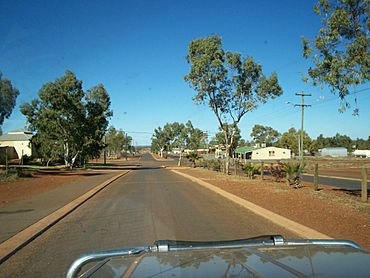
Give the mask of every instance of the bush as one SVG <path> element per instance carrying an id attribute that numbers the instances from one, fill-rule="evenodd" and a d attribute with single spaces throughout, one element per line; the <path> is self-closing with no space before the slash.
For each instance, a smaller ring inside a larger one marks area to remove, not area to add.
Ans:
<path id="1" fill-rule="evenodd" d="M 192 167 L 195 168 L 196 166 L 196 161 L 200 159 L 201 158 L 198 154 L 197 152 L 192 152 L 185 157 L 192 163 Z"/>
<path id="2" fill-rule="evenodd" d="M 205 168 L 209 170 L 216 171 L 221 171 L 222 167 L 222 161 L 216 159 L 212 159 L 208 160 L 204 159 L 199 162 L 201 163 L 198 163 L 198 166 Z"/>
<path id="3" fill-rule="evenodd" d="M 22 160 L 23 160 L 23 164 L 27 164 L 32 161 L 32 157 L 27 155 L 23 155 Z"/>
<path id="4" fill-rule="evenodd" d="M 271 166 L 269 169 L 269 172 L 270 170 L 272 176 L 274 177 L 276 182 L 278 182 L 282 180 L 282 179 L 286 177 L 286 173 L 283 168 L 283 165 L 279 163 L 280 164 L 274 165 L 276 166 L 272 165 Z"/>
<path id="5" fill-rule="evenodd" d="M 295 161 L 291 161 L 289 162 L 284 164 L 283 166 L 283 170 L 286 172 L 287 176 L 287 180 L 289 184 L 295 188 L 299 188 L 300 186 L 301 179 L 301 175 L 303 172 L 306 165 L 306 163 L 304 162 Z"/>
<path id="6" fill-rule="evenodd" d="M 256 173 L 257 174 L 260 170 L 260 166 L 255 164 L 247 163 L 242 166 L 243 171 L 245 172 L 250 179 L 253 179 Z"/>
<path id="7" fill-rule="evenodd" d="M 2 172 L 1 170 L 0 175 L 0 180 L 3 181 L 13 181 L 19 179 L 17 178 L 32 177 L 32 174 L 29 172 L 25 171 L 21 168 L 10 167 L 7 174 L 4 169 Z"/>

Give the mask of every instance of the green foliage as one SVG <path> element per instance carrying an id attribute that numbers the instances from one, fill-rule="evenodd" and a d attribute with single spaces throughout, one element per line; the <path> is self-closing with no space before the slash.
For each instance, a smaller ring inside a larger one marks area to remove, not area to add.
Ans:
<path id="1" fill-rule="evenodd" d="M 23 178 L 32 177 L 32 173 L 28 172 L 30 171 L 25 171 L 21 168 L 16 168 L 12 167 L 8 169 L 8 173 L 4 172 L 0 172 L 0 181 L 4 182 L 8 182 L 18 180 L 16 179 Z"/>
<path id="2" fill-rule="evenodd" d="M 301 175 L 303 172 L 305 168 L 306 164 L 305 162 L 293 161 L 291 161 L 284 164 L 283 165 L 283 169 L 286 173 L 287 177 L 287 182 L 288 180 L 289 184 L 295 188 L 299 188 L 300 187 Z"/>
<path id="3" fill-rule="evenodd" d="M 327 147 L 345 147 L 350 152 L 356 149 L 366 149 L 370 148 L 370 136 L 367 140 L 359 138 L 355 139 L 352 139 L 348 136 L 337 133 L 335 136 L 329 137 L 325 137 L 321 134 L 315 139 L 316 143 L 317 149 L 321 149 Z"/>
<path id="4" fill-rule="evenodd" d="M 215 159 L 210 159 L 208 160 L 204 159 L 203 161 L 202 159 L 201 166 L 204 168 L 214 171 L 221 171 L 223 165 L 221 160 Z"/>
<path id="5" fill-rule="evenodd" d="M 190 120 L 186 124 L 187 131 L 186 142 L 186 148 L 192 150 L 196 150 L 202 148 L 206 148 L 207 146 L 207 133 L 202 131 L 198 128 L 193 127 L 193 126 Z"/>
<path id="6" fill-rule="evenodd" d="M 256 174 L 259 173 L 259 172 L 261 168 L 259 165 L 250 163 L 247 163 L 242 166 L 243 171 L 245 172 L 250 179 L 253 179 Z"/>
<path id="7" fill-rule="evenodd" d="M 185 124 L 176 122 L 170 123 L 166 123 L 163 128 L 159 127 L 155 129 L 152 137 L 152 141 L 151 148 L 152 152 L 162 152 L 166 150 L 170 151 L 175 148 L 182 150 L 187 148 L 193 150 L 206 146 L 206 134 L 198 128 L 194 128 L 190 120 Z"/>
<path id="8" fill-rule="evenodd" d="M 112 126 L 108 128 L 108 129 L 104 139 L 104 143 L 106 144 L 106 149 L 108 157 L 113 157 L 120 158 L 121 156 L 122 150 L 124 149 L 125 141 L 125 136 L 122 130 L 117 130 Z"/>
<path id="9" fill-rule="evenodd" d="M 280 133 L 272 128 L 272 127 L 255 124 L 250 135 L 256 143 L 264 143 L 267 145 L 265 146 L 270 146 L 274 144 L 278 141 L 280 137 Z"/>
<path id="10" fill-rule="evenodd" d="M 192 167 L 195 168 L 196 166 L 196 161 L 200 159 L 202 157 L 196 152 L 192 152 L 190 153 L 185 157 L 192 163 Z"/>
<path id="11" fill-rule="evenodd" d="M 100 84 L 90 89 L 85 93 L 82 88 L 82 81 L 78 80 L 74 74 L 70 71 L 66 71 L 65 75 L 52 82 L 44 84 L 40 90 L 38 96 L 39 98 L 32 101 L 21 106 L 21 111 L 26 117 L 31 129 L 37 132 L 37 136 L 34 141 L 39 147 L 41 155 L 48 161 L 60 157 L 64 158 L 66 166 L 73 166 L 78 156 L 83 163 L 87 157 L 98 157 L 103 146 L 102 140 L 108 125 L 108 118 L 112 116 L 112 112 L 109 110 L 110 104 L 110 98 L 103 85 Z"/>
<path id="12" fill-rule="evenodd" d="M 338 92 L 340 97 L 345 103 L 341 111 L 350 106 L 345 100 L 346 95 L 348 95 L 350 86 L 365 83 L 369 81 L 370 77 L 369 64 L 370 66 L 370 55 L 369 48 L 370 44 L 369 29 L 370 24 L 369 17 L 370 12 L 368 0 L 319 0 L 314 8 L 315 13 L 321 16 L 322 26 L 314 40 L 311 43 L 308 38 L 303 38 L 303 56 L 307 58 L 311 57 L 314 66 L 308 70 L 308 74 L 314 85 L 321 85 L 325 84 L 329 85 L 333 92 Z"/>
<path id="13" fill-rule="evenodd" d="M 32 161 L 32 157 L 27 155 L 23 155 L 22 160 L 23 164 L 28 164 Z"/>
<path id="14" fill-rule="evenodd" d="M 279 140 L 275 145 L 275 146 L 289 149 L 296 154 L 298 154 L 298 138 L 300 138 L 301 131 L 300 130 L 298 131 L 294 128 L 290 128 L 287 132 L 283 133 Z M 312 152 L 313 152 L 315 147 L 312 140 L 304 130 L 303 136 L 304 138 L 304 150 L 306 150 L 311 153 Z"/>
<path id="15" fill-rule="evenodd" d="M 228 154 L 233 141 L 238 123 L 245 114 L 257 108 L 259 104 L 267 102 L 270 99 L 276 98 L 282 94 L 282 89 L 278 83 L 277 76 L 274 72 L 267 78 L 262 71 L 262 66 L 255 62 L 252 57 L 243 58 L 240 53 L 224 52 L 220 37 L 216 35 L 206 37 L 193 40 L 189 45 L 186 59 L 190 66 L 190 71 L 184 78 L 191 88 L 198 92 L 193 98 L 196 103 L 207 104 L 214 113 L 218 121 L 219 126 L 224 133 L 226 143 L 226 147 Z M 228 130 L 231 126 L 230 138 L 228 135 Z M 226 168 L 229 166 L 227 160 Z"/>
<path id="16" fill-rule="evenodd" d="M 235 148 L 236 149 L 241 143 L 243 143 L 240 132 L 241 132 L 239 128 L 237 127 L 235 127 L 235 131 L 232 145 L 230 147 L 230 156 L 233 152 Z M 216 133 L 214 138 L 211 139 L 210 144 L 213 145 L 220 145 L 225 146 L 226 144 L 225 136 L 223 131 L 219 127 L 220 132 Z M 226 125 L 228 126 L 225 126 L 227 134 L 228 140 L 230 142 L 231 142 L 231 138 L 232 126 L 230 125 Z"/>
<path id="17" fill-rule="evenodd" d="M 0 127 L 1 127 L 5 119 L 10 117 L 12 111 L 16 104 L 16 99 L 19 94 L 19 90 L 14 87 L 13 86 L 10 80 L 6 79 L 4 79 L 2 74 L 0 71 L 0 123 Z"/>

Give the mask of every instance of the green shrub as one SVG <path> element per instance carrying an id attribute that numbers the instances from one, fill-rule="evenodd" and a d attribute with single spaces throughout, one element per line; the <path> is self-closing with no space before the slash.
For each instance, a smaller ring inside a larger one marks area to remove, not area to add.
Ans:
<path id="1" fill-rule="evenodd" d="M 253 179 L 255 175 L 255 174 L 259 173 L 260 169 L 260 166 L 255 164 L 249 163 L 242 165 L 243 172 L 244 171 L 250 179 Z"/>
<path id="2" fill-rule="evenodd" d="M 196 166 L 196 161 L 200 159 L 202 157 L 196 152 L 192 152 L 185 157 L 192 163 L 192 167 L 195 168 Z"/>
<path id="3" fill-rule="evenodd" d="M 32 157 L 27 155 L 23 155 L 22 160 L 23 160 L 23 164 L 27 164 L 32 161 Z"/>
<path id="4" fill-rule="evenodd" d="M 283 165 L 283 169 L 286 173 L 286 177 L 289 184 L 295 188 L 299 188 L 300 186 L 301 179 L 301 175 L 303 172 L 305 168 L 306 164 L 305 162 L 293 161 L 289 161 L 291 162 L 286 163 Z"/>

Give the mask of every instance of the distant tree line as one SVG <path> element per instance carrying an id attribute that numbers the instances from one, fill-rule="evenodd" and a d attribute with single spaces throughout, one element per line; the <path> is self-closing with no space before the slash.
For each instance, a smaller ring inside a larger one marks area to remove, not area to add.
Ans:
<path id="1" fill-rule="evenodd" d="M 266 144 L 266 146 L 274 146 L 286 148 L 290 149 L 297 154 L 298 150 L 298 144 L 301 131 L 297 131 L 295 128 L 291 128 L 286 132 L 282 134 L 272 128 L 273 127 L 259 125 L 255 125 L 252 130 L 251 134 L 252 140 L 251 144 L 259 143 L 260 144 Z M 321 133 L 316 139 L 312 139 L 305 131 L 304 133 L 304 150 L 309 153 L 314 154 L 320 149 L 327 147 L 344 147 L 350 152 L 356 149 L 370 149 L 370 136 L 366 139 L 361 138 L 353 139 L 346 135 L 342 135 L 338 133 L 334 136 L 330 137 L 325 137 Z"/>
<path id="2" fill-rule="evenodd" d="M 152 138 L 151 151 L 157 153 L 163 158 L 164 151 L 171 151 L 175 149 L 178 149 L 180 153 L 180 157 L 179 164 L 181 164 L 182 153 L 185 149 L 196 150 L 200 148 L 205 148 L 207 145 L 207 134 L 201 130 L 194 127 L 190 120 L 186 124 L 175 122 L 171 123 L 167 123 L 162 127 L 155 128 Z"/>
<path id="3" fill-rule="evenodd" d="M 225 141 L 224 132 L 220 131 L 207 142 L 207 133 L 193 127 L 190 121 L 185 124 L 175 122 L 166 124 L 162 127 L 155 129 L 152 139 L 151 150 L 163 156 L 163 151 L 172 151 L 175 147 L 180 151 L 187 149 L 195 150 L 199 148 L 216 147 L 225 147 Z M 291 127 L 288 131 L 281 133 L 271 127 L 257 124 L 252 129 L 251 135 L 252 141 L 245 141 L 241 136 L 239 127 L 235 130 L 233 144 L 230 148 L 230 157 L 235 149 L 240 146 L 251 146 L 260 145 L 272 146 L 290 149 L 293 153 L 298 154 L 299 140 L 301 131 Z M 337 134 L 331 137 L 325 137 L 321 133 L 316 139 L 312 139 L 304 130 L 304 148 L 305 152 L 312 155 L 316 153 L 321 149 L 327 147 L 345 147 L 350 153 L 356 149 L 370 149 L 370 136 L 366 139 L 359 138 L 353 139 L 346 135 Z"/>
<path id="4" fill-rule="evenodd" d="M 113 158 L 121 158 L 123 154 L 131 153 L 135 152 L 135 148 L 132 143 L 134 139 L 122 130 L 121 129 L 117 130 L 115 127 L 111 126 L 112 127 L 109 127 L 105 136 L 104 141 L 106 148 L 105 150 L 108 157 Z"/>

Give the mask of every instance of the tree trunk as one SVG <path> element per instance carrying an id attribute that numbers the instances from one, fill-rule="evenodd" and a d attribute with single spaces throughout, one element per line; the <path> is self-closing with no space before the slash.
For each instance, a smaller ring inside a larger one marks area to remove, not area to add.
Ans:
<path id="1" fill-rule="evenodd" d="M 70 168 L 72 171 L 76 158 L 77 160 L 77 157 L 80 153 L 80 151 L 77 151 L 77 152 L 73 158 L 72 159 L 70 164 Z"/>
<path id="2" fill-rule="evenodd" d="M 68 167 L 69 165 L 68 159 L 69 155 L 69 149 L 68 142 L 65 142 L 64 145 L 64 155 L 65 167 Z"/>
<path id="3" fill-rule="evenodd" d="M 230 145 L 228 144 L 226 144 L 226 154 L 225 169 L 225 173 L 228 174 L 229 174 L 230 158 L 229 151 L 230 153 Z"/>
<path id="4" fill-rule="evenodd" d="M 180 148 L 180 155 L 178 163 L 178 167 L 182 166 L 181 165 L 182 157 L 182 151 Z"/>
<path id="5" fill-rule="evenodd" d="M 224 130 L 226 150 L 225 149 L 226 154 L 225 161 L 225 173 L 228 174 L 229 174 L 230 157 L 230 150 L 229 137 L 227 133 L 227 130 Z"/>
<path id="6" fill-rule="evenodd" d="M 160 151 L 160 157 L 163 158 L 163 148 L 161 148 Z"/>

